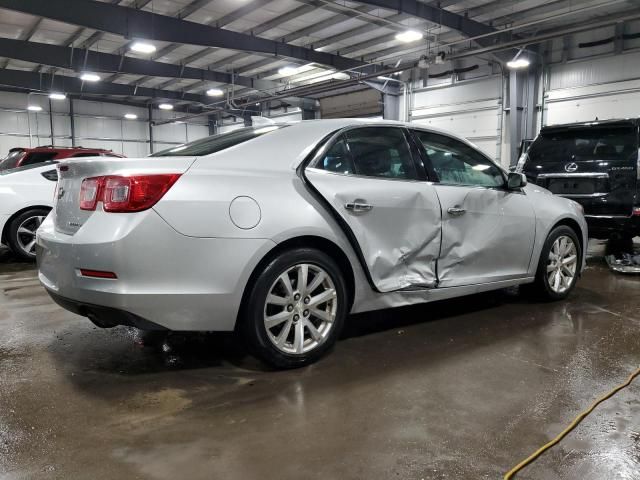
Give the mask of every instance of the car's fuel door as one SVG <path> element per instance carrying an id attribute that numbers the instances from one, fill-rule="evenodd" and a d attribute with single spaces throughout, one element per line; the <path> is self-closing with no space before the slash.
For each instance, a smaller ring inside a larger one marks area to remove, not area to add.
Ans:
<path id="1" fill-rule="evenodd" d="M 359 132 L 337 144 L 320 161 L 305 169 L 304 175 L 311 186 L 331 209 L 335 217 L 349 237 L 368 272 L 370 280 L 378 291 L 387 292 L 408 288 L 429 288 L 437 285 L 436 262 L 440 252 L 441 230 L 441 209 L 434 187 L 428 182 L 414 179 L 415 170 L 413 164 L 406 163 L 403 158 L 406 154 L 412 162 L 401 130 L 393 128 L 361 128 Z M 367 130 L 375 130 L 371 138 L 367 138 Z"/>

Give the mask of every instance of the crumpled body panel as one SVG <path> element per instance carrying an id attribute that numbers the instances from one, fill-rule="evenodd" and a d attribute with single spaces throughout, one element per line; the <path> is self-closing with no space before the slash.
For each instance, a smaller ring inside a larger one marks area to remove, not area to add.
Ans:
<path id="1" fill-rule="evenodd" d="M 442 205 L 443 219 L 442 226 L 442 248 L 438 265 L 439 287 L 450 287 L 498 281 L 527 275 L 529 268 L 536 230 L 535 214 L 532 204 L 525 194 L 519 192 L 473 187 L 437 185 L 436 190 Z M 462 208 L 465 212 L 461 216 L 454 216 L 448 212 L 448 208 Z"/>
<path id="2" fill-rule="evenodd" d="M 310 168 L 305 173 L 310 183 L 318 190 L 351 230 L 359 246 L 373 283 L 380 292 L 389 292 L 409 287 L 435 287 L 437 282 L 436 263 L 440 251 L 441 214 L 440 205 L 432 184 L 421 182 L 388 180 L 333 174 Z M 344 208 L 349 202 L 372 206 L 370 210 L 358 212 Z"/>

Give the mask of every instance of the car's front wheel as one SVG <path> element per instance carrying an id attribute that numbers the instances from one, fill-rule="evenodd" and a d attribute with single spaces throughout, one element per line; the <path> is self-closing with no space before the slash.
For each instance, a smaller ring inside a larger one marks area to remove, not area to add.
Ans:
<path id="1" fill-rule="evenodd" d="M 49 213 L 49 210 L 41 208 L 35 208 L 24 212 L 17 216 L 9 223 L 6 240 L 9 247 L 17 256 L 25 260 L 34 260 L 36 256 L 36 251 L 35 247 L 36 241 L 36 231 Z"/>
<path id="2" fill-rule="evenodd" d="M 558 300 L 566 298 L 574 288 L 579 275 L 582 255 L 580 244 L 576 232 L 568 226 L 557 226 L 548 236 L 542 250 L 535 281 L 532 286 L 535 293 L 549 300 Z"/>
<path id="3" fill-rule="evenodd" d="M 281 253 L 269 262 L 258 275 L 245 299 L 239 321 L 239 327 L 252 352 L 266 363 L 278 368 L 293 368 L 303 366 L 316 361 L 332 347 L 339 335 L 348 311 L 348 291 L 340 268 L 329 256 L 318 250 L 310 248 L 297 248 Z"/>

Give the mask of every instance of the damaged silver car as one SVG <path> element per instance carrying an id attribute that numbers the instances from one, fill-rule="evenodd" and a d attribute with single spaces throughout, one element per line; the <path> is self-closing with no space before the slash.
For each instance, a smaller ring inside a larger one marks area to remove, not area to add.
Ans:
<path id="1" fill-rule="evenodd" d="M 505 172 L 469 142 L 446 133 L 411 124 L 345 119 L 250 127 L 192 142 L 142 159 L 73 160 L 60 164 L 55 208 L 38 231 L 37 243 L 40 280 L 57 303 L 103 327 L 129 325 L 144 329 L 241 332 L 254 354 L 280 368 L 301 366 L 317 360 L 334 344 L 349 313 L 420 303 L 524 284 L 548 299 L 563 299 L 572 291 L 583 268 L 587 229 L 579 204 L 527 183 L 523 175 Z"/>

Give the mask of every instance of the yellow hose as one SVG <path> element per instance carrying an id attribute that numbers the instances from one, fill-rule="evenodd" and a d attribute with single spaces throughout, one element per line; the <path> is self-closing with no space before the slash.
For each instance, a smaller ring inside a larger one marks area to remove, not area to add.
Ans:
<path id="1" fill-rule="evenodd" d="M 630 385 L 635 378 L 640 375 L 640 368 L 639 368 L 629 376 L 626 382 L 616 387 L 595 401 L 589 408 L 578 415 L 564 430 L 548 443 L 544 445 L 524 460 L 519 463 L 503 476 L 503 480 L 511 480 L 517 473 L 536 459 L 546 451 L 556 445 L 601 403 L 608 399 L 624 388 Z"/>

